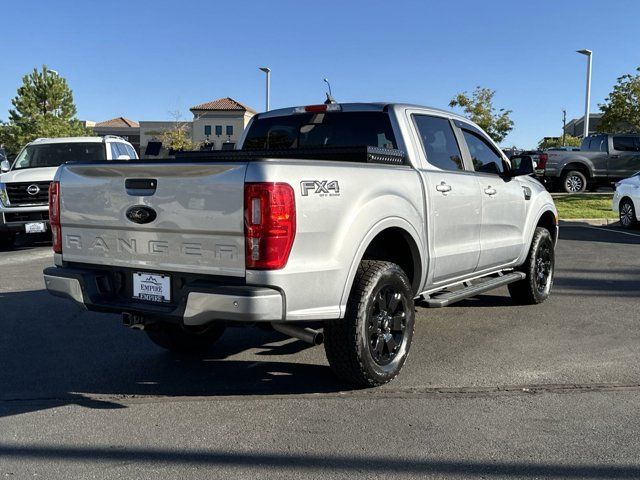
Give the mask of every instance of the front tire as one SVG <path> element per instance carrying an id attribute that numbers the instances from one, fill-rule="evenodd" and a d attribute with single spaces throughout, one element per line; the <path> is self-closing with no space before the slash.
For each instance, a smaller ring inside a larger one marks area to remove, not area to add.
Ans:
<path id="1" fill-rule="evenodd" d="M 398 375 L 408 356 L 414 330 L 415 310 L 411 285 L 404 271 L 394 263 L 382 261 L 364 260 L 359 266 L 348 301 L 345 318 L 327 321 L 324 328 L 326 354 L 330 365 L 336 375 L 348 382 L 361 387 L 370 387 L 384 384 L 390 381 Z"/>
<path id="2" fill-rule="evenodd" d="M 636 212 L 633 203 L 630 199 L 625 198 L 620 202 L 619 209 L 619 218 L 620 224 L 623 228 L 628 229 L 634 228 L 636 226 L 637 222 Z"/>
<path id="3" fill-rule="evenodd" d="M 565 193 L 580 193 L 584 192 L 587 188 L 587 178 L 583 173 L 579 171 L 573 170 L 574 171 L 569 171 L 563 176 L 562 181 L 562 188 Z"/>
<path id="4" fill-rule="evenodd" d="M 225 328 L 224 324 L 214 323 L 200 327 L 185 327 L 180 325 L 165 323 L 151 324 L 145 331 L 152 342 L 161 347 L 174 353 L 187 354 L 203 354 L 210 350 L 213 344 L 223 335 Z"/>
<path id="5" fill-rule="evenodd" d="M 509 292 L 513 300 L 518 304 L 525 305 L 538 304 L 544 302 L 548 297 L 552 288 L 555 269 L 555 258 L 554 243 L 550 232 L 545 228 L 541 227 L 537 227 L 535 231 L 526 262 L 518 269 L 527 275 L 523 280 L 512 283 L 508 285 Z"/>

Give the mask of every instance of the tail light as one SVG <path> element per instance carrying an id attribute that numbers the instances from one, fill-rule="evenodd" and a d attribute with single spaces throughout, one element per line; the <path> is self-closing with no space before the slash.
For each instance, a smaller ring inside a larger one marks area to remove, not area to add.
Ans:
<path id="1" fill-rule="evenodd" d="M 48 196 L 49 200 L 49 217 L 53 240 L 53 251 L 56 253 L 62 253 L 62 240 L 60 220 L 60 186 L 59 182 L 55 181 L 50 184 Z"/>
<path id="2" fill-rule="evenodd" d="M 245 188 L 245 249 L 246 267 L 252 269 L 263 269 L 267 270 L 283 268 L 286 264 L 295 238 L 296 228 L 295 195 L 292 187 L 285 183 L 246 183 Z"/>
<path id="3" fill-rule="evenodd" d="M 540 155 L 539 153 L 539 158 L 537 168 L 540 169 L 544 169 L 548 160 L 548 155 L 545 153 L 541 153 Z"/>

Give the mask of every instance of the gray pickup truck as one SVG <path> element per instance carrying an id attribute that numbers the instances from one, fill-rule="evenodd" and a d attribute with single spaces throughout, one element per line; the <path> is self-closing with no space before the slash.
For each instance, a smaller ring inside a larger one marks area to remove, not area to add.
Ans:
<path id="1" fill-rule="evenodd" d="M 90 310 L 121 313 L 127 326 L 143 329 L 154 343 L 172 351 L 197 352 L 210 348 L 230 323 L 271 325 L 275 330 L 311 343 L 324 343 L 329 363 L 339 377 L 360 386 L 377 386 L 395 378 L 407 358 L 413 334 L 416 302 L 426 307 L 443 307 L 459 300 L 506 285 L 515 303 L 536 304 L 546 300 L 553 283 L 557 214 L 551 196 L 532 175 L 533 165 L 523 160 L 516 171 L 495 144 L 477 125 L 451 113 L 413 105 L 368 103 L 315 105 L 264 112 L 254 116 L 235 151 L 188 153 L 175 160 L 63 164 L 50 190 L 50 216 L 54 239 L 54 266 L 44 269 L 45 286 L 53 294 L 71 299 Z"/>
<path id="2" fill-rule="evenodd" d="M 594 190 L 601 186 L 610 186 L 615 182 L 628 177 L 640 170 L 640 134 L 600 134 L 590 136 L 584 139 L 578 151 L 547 151 L 547 160 L 544 166 L 537 167 L 544 170 L 542 181 L 552 189 L 558 189 L 567 193 L 578 193 L 587 190 Z"/>

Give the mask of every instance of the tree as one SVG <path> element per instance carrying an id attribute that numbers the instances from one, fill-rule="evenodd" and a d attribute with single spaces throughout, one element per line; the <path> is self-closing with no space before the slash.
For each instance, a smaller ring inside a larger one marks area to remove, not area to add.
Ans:
<path id="1" fill-rule="evenodd" d="M 546 137 L 539 142 L 538 147 L 540 149 L 546 149 L 556 147 L 570 146 L 571 147 L 580 147 L 582 140 L 578 137 L 573 136 L 567 134 L 564 136 L 565 140 L 563 146 L 563 136 L 555 137 Z"/>
<path id="2" fill-rule="evenodd" d="M 470 96 L 465 92 L 459 93 L 450 101 L 449 106 L 462 108 L 467 117 L 482 128 L 496 143 L 500 143 L 513 128 L 514 123 L 510 118 L 511 110 L 507 110 L 501 109 L 496 111 L 493 106 L 493 98 L 496 92 L 488 88 L 482 88 L 478 86 Z"/>
<path id="3" fill-rule="evenodd" d="M 9 152 L 17 153 L 23 145 L 39 137 L 83 136 L 92 134 L 76 117 L 77 110 L 74 104 L 72 92 L 65 79 L 43 65 L 41 71 L 34 69 L 32 73 L 24 76 L 22 80 L 22 85 L 18 88 L 16 97 L 12 101 L 13 109 L 9 109 L 9 121 L 0 128 L 0 141 Z"/>
<path id="4" fill-rule="evenodd" d="M 605 104 L 598 104 L 603 114 L 598 130 L 602 132 L 615 133 L 640 132 L 640 73 L 634 75 L 627 74 L 618 78 L 613 90 L 605 100 Z M 640 67 L 635 70 L 640 72 Z"/>
<path id="5" fill-rule="evenodd" d="M 174 119 L 174 124 L 170 129 L 163 131 L 160 137 L 164 147 L 174 151 L 183 151 L 196 150 L 199 146 L 198 144 L 194 143 L 191 136 L 190 125 L 188 122 L 181 122 L 181 114 L 178 112 L 170 112 L 170 114 Z"/>

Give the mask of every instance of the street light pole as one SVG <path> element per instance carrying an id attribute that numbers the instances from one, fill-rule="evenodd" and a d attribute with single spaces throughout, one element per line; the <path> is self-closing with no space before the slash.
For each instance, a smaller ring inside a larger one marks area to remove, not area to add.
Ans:
<path id="1" fill-rule="evenodd" d="M 562 146 L 565 146 L 566 144 L 566 140 L 565 142 L 566 136 L 566 110 L 564 109 L 562 110 L 563 114 L 563 121 L 562 140 Z"/>
<path id="2" fill-rule="evenodd" d="M 585 106 L 584 129 L 583 138 L 587 137 L 589 133 L 589 110 L 591 87 L 591 81 L 592 59 L 592 51 L 587 49 L 583 49 L 576 52 L 587 56 L 587 78 L 586 93 Z"/>
<path id="3" fill-rule="evenodd" d="M 266 73 L 266 106 L 265 111 L 269 111 L 270 107 L 270 76 L 271 70 L 267 67 L 259 67 L 260 70 Z"/>

